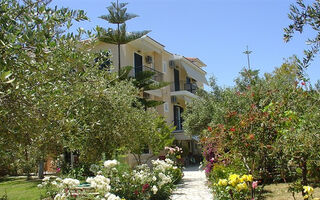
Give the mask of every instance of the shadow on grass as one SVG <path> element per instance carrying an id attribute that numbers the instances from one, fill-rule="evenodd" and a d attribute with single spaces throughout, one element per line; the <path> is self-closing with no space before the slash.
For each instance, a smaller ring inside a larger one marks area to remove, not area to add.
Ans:
<path id="1" fill-rule="evenodd" d="M 260 192 L 261 193 L 256 195 L 258 195 L 257 199 L 259 200 L 263 200 L 267 199 L 267 198 L 272 196 L 271 193 L 272 195 L 272 191 L 270 190 L 264 189 Z"/>

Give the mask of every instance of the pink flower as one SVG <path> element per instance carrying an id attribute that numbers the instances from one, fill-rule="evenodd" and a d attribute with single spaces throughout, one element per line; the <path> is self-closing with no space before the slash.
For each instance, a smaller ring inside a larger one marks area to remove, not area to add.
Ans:
<path id="1" fill-rule="evenodd" d="M 58 173 L 62 170 L 59 168 L 57 168 L 56 171 Z"/>
<path id="2" fill-rule="evenodd" d="M 254 189 L 258 187 L 258 181 L 254 181 L 252 184 L 252 188 Z"/>

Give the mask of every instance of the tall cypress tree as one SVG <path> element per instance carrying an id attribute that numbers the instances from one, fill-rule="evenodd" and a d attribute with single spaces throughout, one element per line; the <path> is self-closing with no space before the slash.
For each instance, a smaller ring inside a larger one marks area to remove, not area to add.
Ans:
<path id="1" fill-rule="evenodd" d="M 145 31 L 127 32 L 126 26 L 125 22 L 138 16 L 139 15 L 127 13 L 127 9 L 126 7 L 128 3 L 119 3 L 118 0 L 116 1 L 118 2 L 111 2 L 111 6 L 107 7 L 109 14 L 98 17 L 107 21 L 112 24 L 116 24 L 117 25 L 117 29 L 108 28 L 107 30 L 103 28 L 99 28 L 99 34 L 98 39 L 103 42 L 117 45 L 118 49 L 118 76 L 120 77 L 121 62 L 120 47 L 122 44 L 126 44 L 130 42 L 140 38 L 145 35 L 149 33 L 151 31 Z"/>

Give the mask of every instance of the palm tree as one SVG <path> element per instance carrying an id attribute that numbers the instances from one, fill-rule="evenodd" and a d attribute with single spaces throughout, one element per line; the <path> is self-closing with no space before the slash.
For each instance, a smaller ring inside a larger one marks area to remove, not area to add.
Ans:
<path id="1" fill-rule="evenodd" d="M 132 66 L 126 66 L 121 69 L 121 75 L 117 81 L 127 80 L 132 81 L 133 85 L 137 88 L 139 89 L 139 90 L 142 94 L 149 90 L 155 90 L 160 89 L 169 85 L 171 83 L 165 82 L 158 82 L 153 80 L 152 78 L 155 74 L 155 72 L 151 71 L 143 71 L 138 73 L 134 78 L 129 75 L 130 71 L 132 70 Z M 160 105 L 164 103 L 163 101 L 147 99 L 143 97 L 143 95 L 139 97 L 137 97 L 139 102 L 140 102 L 145 110 L 147 110 L 147 108 L 155 107 Z"/>
<path id="2" fill-rule="evenodd" d="M 118 0 L 116 1 L 118 2 L 111 2 L 111 6 L 107 7 L 109 14 L 100 16 L 100 18 L 105 20 L 112 24 L 116 24 L 117 25 L 117 29 L 116 30 L 111 28 L 105 29 L 100 27 L 98 33 L 98 39 L 103 42 L 117 45 L 118 49 L 118 75 L 120 78 L 121 60 L 120 51 L 120 47 L 122 44 L 126 44 L 130 42 L 140 38 L 145 35 L 149 33 L 151 31 L 145 31 L 127 32 L 125 22 L 133 18 L 138 17 L 139 16 L 135 14 L 131 14 L 127 13 L 127 9 L 126 7 L 128 3 L 119 3 Z"/>

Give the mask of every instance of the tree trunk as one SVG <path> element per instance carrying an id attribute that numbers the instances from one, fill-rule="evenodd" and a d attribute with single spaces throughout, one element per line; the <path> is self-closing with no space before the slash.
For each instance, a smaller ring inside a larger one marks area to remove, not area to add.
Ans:
<path id="1" fill-rule="evenodd" d="M 44 161 L 42 158 L 39 162 L 38 177 L 39 179 L 43 179 L 44 177 Z"/>
<path id="2" fill-rule="evenodd" d="M 25 149 L 25 159 L 26 163 L 25 166 L 26 164 L 25 168 L 27 176 L 27 180 L 30 180 L 31 179 L 30 170 L 30 166 L 28 165 L 30 165 L 29 161 L 29 157 L 27 149 L 25 147 L 24 151 Z"/>
<path id="3" fill-rule="evenodd" d="M 118 28 L 118 75 L 120 78 L 120 72 L 121 62 L 120 47 L 120 27 L 119 26 L 121 25 L 117 24 Z"/>
<path id="4" fill-rule="evenodd" d="M 302 170 L 302 180 L 301 182 L 302 186 L 306 186 L 308 185 L 307 176 L 307 160 L 306 158 L 302 158 L 301 166 Z M 306 195 L 303 190 L 302 193 L 303 196 Z"/>

